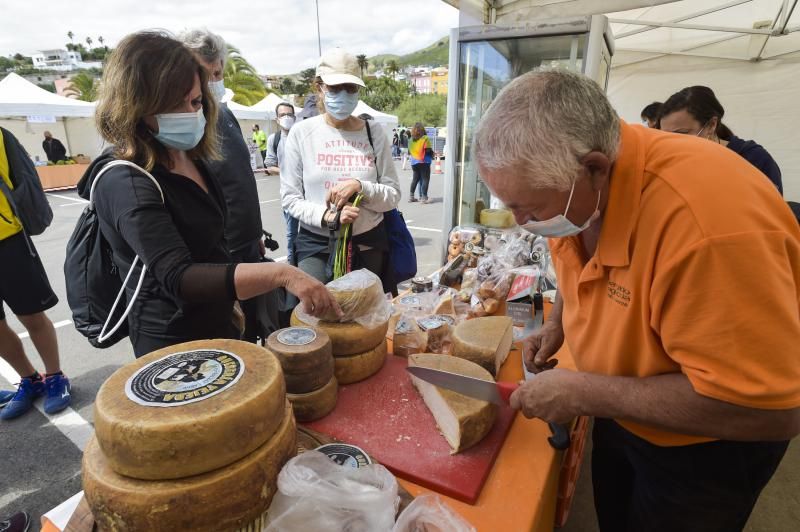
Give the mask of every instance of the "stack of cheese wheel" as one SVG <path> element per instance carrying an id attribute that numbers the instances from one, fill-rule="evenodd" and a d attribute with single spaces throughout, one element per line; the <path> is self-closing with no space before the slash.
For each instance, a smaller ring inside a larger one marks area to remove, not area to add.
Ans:
<path id="1" fill-rule="evenodd" d="M 324 330 L 311 327 L 291 327 L 273 332 L 267 339 L 267 347 L 278 359 L 282 367 L 286 385 L 287 397 L 293 407 L 295 418 L 301 422 L 309 422 L 325 416 L 333 410 L 337 402 L 338 385 L 334 373 L 334 363 L 330 339 Z"/>
<path id="2" fill-rule="evenodd" d="M 85 495 L 100 530 L 195 531 L 223 531 L 240 529 L 260 518 L 270 504 L 277 487 L 279 469 L 296 453 L 296 425 L 286 398 L 284 379 L 278 359 L 268 351 L 253 344 L 226 339 L 184 343 L 161 349 L 117 370 L 102 386 L 96 398 L 94 416 L 96 433 L 84 451 L 82 479 Z"/>

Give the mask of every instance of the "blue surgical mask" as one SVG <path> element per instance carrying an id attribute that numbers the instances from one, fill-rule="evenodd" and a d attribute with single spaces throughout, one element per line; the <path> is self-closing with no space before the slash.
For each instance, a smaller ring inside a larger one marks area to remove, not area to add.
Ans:
<path id="1" fill-rule="evenodd" d="M 344 90 L 342 90 L 337 93 L 332 93 L 326 92 L 324 96 L 324 103 L 326 111 L 330 114 L 337 120 L 344 120 L 352 115 L 359 101 L 359 96 L 358 92 L 351 94 Z"/>
<path id="2" fill-rule="evenodd" d="M 177 150 L 186 151 L 195 148 L 202 138 L 204 134 L 206 122 L 202 106 L 196 113 L 173 113 L 156 115 L 159 131 L 154 136 L 157 140 L 166 146 Z"/>
<path id="3" fill-rule="evenodd" d="M 224 80 L 219 80 L 217 81 L 210 81 L 208 84 L 210 90 L 216 99 L 216 101 L 221 102 L 225 94 Z"/>
<path id="4" fill-rule="evenodd" d="M 520 227 L 525 230 L 534 234 L 549 238 L 558 238 L 578 235 L 592 224 L 591 223 L 599 217 L 599 211 L 600 193 L 598 190 L 598 198 L 596 208 L 594 212 L 581 226 L 577 226 L 566 217 L 573 195 L 575 187 L 574 181 L 572 187 L 570 194 L 564 213 L 543 221 L 529 221 Z"/>

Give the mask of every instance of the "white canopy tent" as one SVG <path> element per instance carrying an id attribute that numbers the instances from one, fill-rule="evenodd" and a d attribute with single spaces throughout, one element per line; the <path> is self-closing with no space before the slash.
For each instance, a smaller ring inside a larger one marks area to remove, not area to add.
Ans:
<path id="1" fill-rule="evenodd" d="M 284 103 L 284 104 L 288 103 L 293 106 L 295 113 L 299 113 L 303 109 L 295 106 L 280 96 L 274 93 L 270 93 L 261 100 L 252 106 L 252 108 L 267 112 L 270 119 L 276 119 L 275 110 L 278 104 Z"/>
<path id="2" fill-rule="evenodd" d="M 391 142 L 392 134 L 392 130 L 397 128 L 398 124 L 398 117 L 396 116 L 381 112 L 374 109 L 361 100 L 360 99 L 353 113 L 354 116 L 359 116 L 365 113 L 371 116 L 375 121 L 381 125 L 389 139 Z"/>
<path id="3" fill-rule="evenodd" d="M 65 144 L 69 155 L 83 154 L 93 158 L 100 153 L 102 143 L 93 123 L 95 104 L 57 95 L 41 88 L 14 73 L 10 73 L 0 83 L 0 125 L 12 132 L 32 156 L 37 156 L 42 160 L 46 160 L 42 145 L 44 131 L 48 130 Z"/>
<path id="4" fill-rule="evenodd" d="M 538 19 L 605 13 L 610 19 L 616 47 L 608 88 L 609 97 L 621 116 L 629 122 L 638 123 L 641 108 L 654 101 L 663 101 L 676 91 L 691 85 L 706 85 L 713 89 L 726 110 L 724 120 L 738 136 L 756 141 L 764 146 L 778 162 L 783 174 L 784 197 L 800 202 L 800 155 L 794 135 L 796 124 L 800 122 L 800 17 L 797 0 L 443 0 L 460 9 L 460 26 L 482 24 L 515 25 Z"/>

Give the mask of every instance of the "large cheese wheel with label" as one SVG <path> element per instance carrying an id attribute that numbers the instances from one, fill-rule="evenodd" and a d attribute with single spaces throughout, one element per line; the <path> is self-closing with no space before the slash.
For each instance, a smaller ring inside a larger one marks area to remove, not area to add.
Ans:
<path id="1" fill-rule="evenodd" d="M 497 414 L 496 405 L 449 390 L 437 387 L 412 375 L 412 381 L 432 414 L 441 433 L 449 443 L 452 455 L 479 443 L 491 430 Z M 454 373 L 493 382 L 492 375 L 482 367 L 470 361 L 447 355 L 422 353 L 409 356 L 408 361 L 409 366 L 425 367 Z"/>
<path id="2" fill-rule="evenodd" d="M 320 321 L 314 326 L 326 332 L 331 340 L 333 356 L 346 356 L 365 352 L 373 349 L 381 344 L 385 339 L 388 328 L 388 321 L 374 328 L 367 328 L 355 322 L 340 323 Z M 290 322 L 292 326 L 311 326 L 297 316 L 297 309 L 291 315 Z"/>
<path id="3" fill-rule="evenodd" d="M 295 418 L 300 422 L 310 422 L 328 415 L 334 408 L 336 404 L 338 396 L 338 383 L 336 379 L 331 377 L 329 381 L 321 388 L 308 393 L 296 394 L 288 393 L 287 398 L 293 407 Z"/>
<path id="4" fill-rule="evenodd" d="M 283 466 L 296 452 L 296 425 L 289 403 L 284 398 L 282 422 L 268 441 L 238 461 L 211 472 L 183 479 L 167 480 L 138 480 L 117 474 L 102 451 L 96 438 L 92 438 L 84 451 L 82 478 L 85 495 L 100 530 L 164 532 L 183 531 L 221 531 L 234 530 L 251 522 L 258 517 L 268 508 L 277 489 L 277 476 Z M 237 440 L 236 434 L 229 434 L 230 439 Z"/>
<path id="5" fill-rule="evenodd" d="M 364 380 L 378 372 L 382 367 L 386 358 L 387 350 L 387 343 L 385 339 L 382 343 L 375 348 L 364 353 L 340 357 L 334 357 L 336 378 L 340 384 L 350 384 Z"/>
<path id="6" fill-rule="evenodd" d="M 265 443 L 284 419 L 285 385 L 282 370 L 276 357 L 267 350 L 254 344 L 233 340 L 203 340 L 174 345 L 151 353 L 119 369 L 101 386 L 95 402 L 94 421 L 98 443 L 108 459 L 109 466 L 120 474 L 139 479 L 174 479 L 205 473 L 235 462 Z"/>
<path id="7" fill-rule="evenodd" d="M 472 319 L 461 322 L 452 330 L 452 355 L 461 358 L 474 362 L 488 370 L 493 376 L 497 375 L 510 350 L 513 340 L 513 323 L 511 317 L 501 316 L 491 316 Z"/>

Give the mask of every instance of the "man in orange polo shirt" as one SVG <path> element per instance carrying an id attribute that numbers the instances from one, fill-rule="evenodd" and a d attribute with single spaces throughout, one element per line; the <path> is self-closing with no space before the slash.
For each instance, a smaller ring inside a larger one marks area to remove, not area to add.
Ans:
<path id="1" fill-rule="evenodd" d="M 630 126 L 620 121 L 601 89 L 588 78 L 559 70 L 526 74 L 501 91 L 476 130 L 473 149 L 485 183 L 512 211 L 521 227 L 550 238 L 560 292 L 550 320 L 525 344 L 528 368 L 539 370 L 566 340 L 580 371 L 548 370 L 522 386 L 510 399 L 527 416 L 563 423 L 579 415 L 595 416 L 592 468 L 597 515 L 602 531 L 741 531 L 760 493 L 781 461 L 789 440 L 800 432 L 800 227 L 774 187 L 753 167 L 722 146 L 706 140 Z"/>

